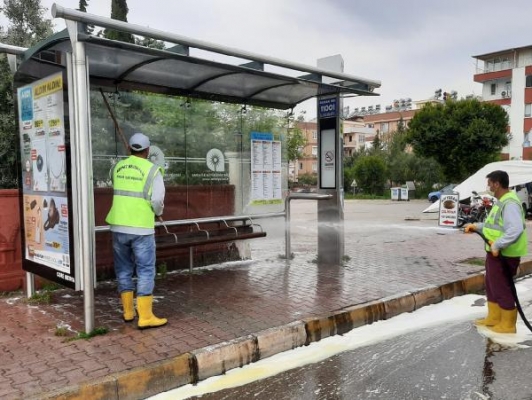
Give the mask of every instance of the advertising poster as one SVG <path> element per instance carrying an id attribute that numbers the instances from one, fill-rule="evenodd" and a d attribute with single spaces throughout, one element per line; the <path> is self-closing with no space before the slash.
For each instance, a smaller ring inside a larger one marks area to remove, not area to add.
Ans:
<path id="1" fill-rule="evenodd" d="M 65 139 L 63 91 L 63 80 L 62 73 L 57 73 L 18 89 L 19 131 L 21 145 L 24 235 L 25 243 L 24 258 L 37 264 L 29 264 L 32 272 L 47 278 L 54 277 L 57 282 L 70 286 L 75 281 L 73 269 L 70 264 L 69 219 L 69 208 L 67 193 L 67 165 Z"/>
<path id="2" fill-rule="evenodd" d="M 281 154 L 281 142 L 273 140 L 273 133 L 251 132 L 251 204 L 257 205 L 274 204 L 282 203 Z"/>
<path id="3" fill-rule="evenodd" d="M 336 131 L 333 129 L 327 129 L 322 131 L 321 132 L 321 139 L 320 143 L 321 151 L 320 157 L 321 163 L 320 171 L 321 175 L 320 183 L 320 187 L 332 189 L 336 188 L 336 143 L 335 139 Z"/>
<path id="4" fill-rule="evenodd" d="M 459 198 L 458 194 L 451 194 L 447 195 L 442 195 L 440 200 L 439 219 L 439 225 L 442 226 L 452 227 L 456 227 L 458 223 L 458 216 Z"/>

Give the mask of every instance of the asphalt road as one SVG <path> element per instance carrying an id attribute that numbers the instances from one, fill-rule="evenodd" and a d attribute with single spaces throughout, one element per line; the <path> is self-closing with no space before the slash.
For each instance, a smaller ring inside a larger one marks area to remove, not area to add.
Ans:
<path id="1" fill-rule="evenodd" d="M 494 337 L 489 338 L 480 333 L 470 320 L 465 321 L 457 314 L 456 319 L 431 327 L 417 330 L 350 351 L 343 352 L 318 362 L 309 364 L 242 386 L 190 398 L 206 400 L 250 399 L 257 400 L 309 400 L 350 399 L 401 400 L 420 399 L 521 400 L 532 398 L 532 362 L 531 334 L 520 326 L 518 343 L 507 344 Z M 382 328 L 394 331 L 399 323 L 391 319 Z M 532 315 L 531 300 L 521 302 L 528 314 Z M 471 307 L 478 306 L 479 300 L 471 300 Z"/>

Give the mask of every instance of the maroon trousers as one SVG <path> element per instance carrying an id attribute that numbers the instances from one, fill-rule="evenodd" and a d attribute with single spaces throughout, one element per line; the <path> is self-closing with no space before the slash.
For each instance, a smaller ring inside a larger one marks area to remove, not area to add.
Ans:
<path id="1" fill-rule="evenodd" d="M 512 277 L 516 275 L 517 269 L 520 263 L 520 257 L 504 257 L 504 262 L 502 256 L 494 257 L 491 252 L 487 252 L 485 264 L 486 273 L 485 274 L 485 283 L 487 299 L 488 301 L 497 303 L 501 309 L 510 310 L 515 309 L 515 304 L 510 284 L 503 268 L 509 268 Z"/>

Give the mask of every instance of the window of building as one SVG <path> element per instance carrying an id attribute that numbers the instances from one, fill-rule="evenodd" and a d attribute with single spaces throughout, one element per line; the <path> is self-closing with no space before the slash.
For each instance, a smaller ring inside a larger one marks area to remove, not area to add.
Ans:
<path id="1" fill-rule="evenodd" d="M 388 133 L 389 127 L 389 123 L 385 122 L 384 123 L 380 123 L 381 127 L 380 131 L 383 133 Z"/>
<path id="2" fill-rule="evenodd" d="M 352 135 L 350 135 L 349 138 L 349 142 L 352 142 Z"/>
<path id="3" fill-rule="evenodd" d="M 510 67 L 510 63 L 508 57 L 503 57 L 502 60 L 502 69 L 509 69 Z"/>
<path id="4" fill-rule="evenodd" d="M 512 89 L 511 85 L 511 81 L 507 81 L 505 85 L 506 89 L 505 89 L 508 95 L 510 96 L 511 94 L 511 89 Z"/>
<path id="5" fill-rule="evenodd" d="M 532 115 L 532 104 L 525 104 L 525 111 L 524 116 L 527 117 L 531 117 Z"/>
<path id="6" fill-rule="evenodd" d="M 312 170 L 313 172 L 317 172 L 317 162 L 313 162 L 312 165 Z"/>
<path id="7" fill-rule="evenodd" d="M 317 131 L 313 131 L 312 134 L 312 138 L 313 140 L 317 140 Z"/>
<path id="8" fill-rule="evenodd" d="M 497 87 L 496 83 L 492 83 L 490 87 L 490 91 L 491 95 L 495 95 L 496 93 L 496 87 Z"/>
<path id="9" fill-rule="evenodd" d="M 317 156 L 318 152 L 318 147 L 316 146 L 312 146 L 312 154 L 313 156 Z"/>
<path id="10" fill-rule="evenodd" d="M 303 170 L 303 163 L 300 162 L 299 165 L 299 170 Z"/>
<path id="11" fill-rule="evenodd" d="M 365 135 L 361 134 L 358 137 L 359 144 L 360 143 L 364 143 L 365 141 Z"/>
<path id="12" fill-rule="evenodd" d="M 528 75 L 527 77 L 526 75 L 526 87 L 532 87 L 532 75 Z"/>

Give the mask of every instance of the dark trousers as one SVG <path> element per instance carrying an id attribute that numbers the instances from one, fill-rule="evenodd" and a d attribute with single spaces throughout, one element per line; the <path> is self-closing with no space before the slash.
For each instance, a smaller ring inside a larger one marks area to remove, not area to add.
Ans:
<path id="1" fill-rule="evenodd" d="M 520 257 L 504 257 L 504 261 L 502 256 L 494 257 L 489 251 L 486 256 L 485 267 L 486 271 L 485 278 L 486 293 L 488 301 L 497 303 L 499 307 L 506 310 L 510 310 L 515 308 L 515 304 L 510 285 L 504 269 L 505 268 L 509 269 L 513 278 L 516 275 L 517 269 L 520 263 Z"/>

